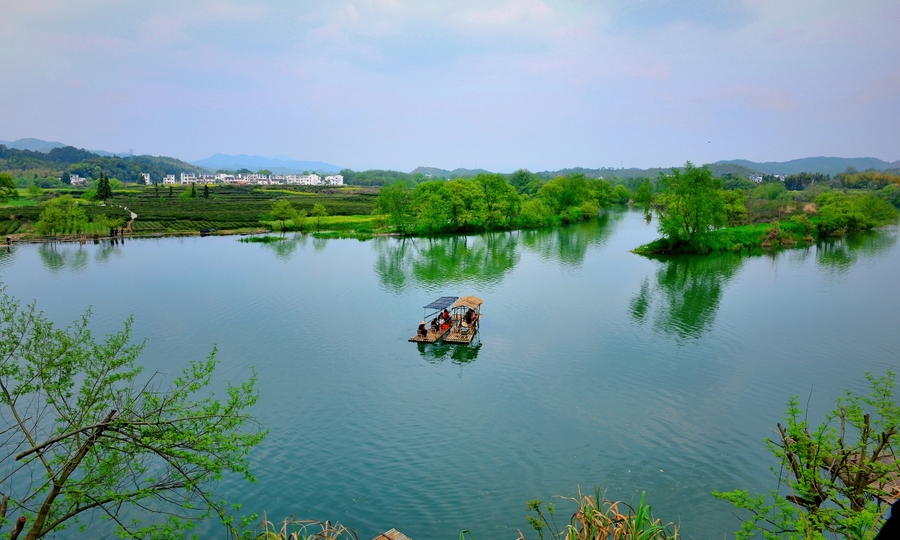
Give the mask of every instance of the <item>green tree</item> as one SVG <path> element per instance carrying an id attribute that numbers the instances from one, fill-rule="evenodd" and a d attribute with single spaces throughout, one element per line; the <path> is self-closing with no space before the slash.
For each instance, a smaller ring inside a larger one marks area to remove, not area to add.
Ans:
<path id="1" fill-rule="evenodd" d="M 7 198 L 18 198 L 18 191 L 15 183 L 11 175 L 7 173 L 0 173 L 0 200 L 4 200 Z"/>
<path id="2" fill-rule="evenodd" d="M 215 516 L 229 523 L 225 502 L 215 499 L 209 486 L 228 472 L 252 481 L 247 456 L 266 434 L 246 411 L 257 401 L 256 376 L 236 386 L 228 385 L 220 402 L 209 390 L 216 362 L 214 349 L 205 361 L 194 361 L 176 378 L 156 373 L 146 377 L 135 361 L 144 346 L 131 344 L 132 319 L 126 321 L 123 329 L 97 343 L 88 328 L 90 310 L 65 330 L 55 327 L 32 304 L 24 307 L 4 293 L 0 300 L 0 426 L 5 439 L 2 466 L 10 521 L 25 518 L 25 539 L 32 540 L 62 531 L 72 525 L 87 524 L 103 515 L 118 525 L 120 537 L 181 537 L 183 531 L 196 527 L 196 520 Z M 134 519 L 129 509 L 140 510 L 141 520 Z"/>
<path id="3" fill-rule="evenodd" d="M 726 224 L 730 227 L 738 226 L 746 222 L 748 216 L 748 212 L 746 204 L 747 199 L 746 192 L 740 189 L 725 190 L 720 193 L 723 200 L 726 219 Z"/>
<path id="4" fill-rule="evenodd" d="M 765 441 L 780 465 L 771 469 L 777 478 L 777 487 L 767 494 L 751 495 L 748 491 L 714 492 L 715 497 L 729 501 L 749 515 L 735 536 L 737 540 L 746 540 L 759 536 L 771 539 L 821 539 L 841 536 L 850 540 L 871 540 L 878 528 L 880 509 L 876 498 L 890 495 L 878 488 L 878 482 L 891 474 L 900 474 L 900 467 L 891 459 L 900 431 L 900 408 L 894 396 L 895 374 L 889 370 L 884 377 L 876 378 L 870 374 L 866 374 L 870 389 L 868 395 L 858 395 L 848 391 L 838 400 L 835 408 L 818 427 L 811 426 L 795 395 L 788 402 L 784 424 L 777 424 L 778 438 Z"/>
<path id="5" fill-rule="evenodd" d="M 432 233 L 446 230 L 450 221 L 451 203 L 451 198 L 447 183 L 441 180 L 420 182 L 414 189 L 412 195 L 412 204 L 416 217 L 417 225 L 420 230 Z"/>
<path id="6" fill-rule="evenodd" d="M 483 223 L 486 218 L 486 204 L 483 190 L 475 181 L 467 179 L 457 179 L 447 183 L 447 188 L 450 195 L 450 217 L 454 230 L 463 231 L 472 226 L 477 226 Z"/>
<path id="7" fill-rule="evenodd" d="M 280 221 L 282 230 L 286 230 L 285 225 L 285 221 L 294 219 L 296 215 L 296 211 L 290 201 L 286 200 L 277 200 L 272 203 L 271 214 L 274 219 Z"/>
<path id="8" fill-rule="evenodd" d="M 208 184 L 204 184 L 203 189 L 203 194 L 204 198 L 208 199 L 209 197 L 209 186 Z"/>
<path id="9" fill-rule="evenodd" d="M 83 231 L 87 221 L 86 213 L 78 205 L 72 195 L 65 195 L 45 202 L 45 208 L 40 215 L 39 220 L 35 225 L 36 230 L 42 235 L 52 235 L 56 233 L 75 233 Z"/>
<path id="10" fill-rule="evenodd" d="M 267 169 L 260 169 L 261 170 L 257 171 L 257 174 L 262 175 L 268 176 L 272 176 L 273 172 Z"/>
<path id="11" fill-rule="evenodd" d="M 96 190 L 96 196 L 98 200 L 104 201 L 112 196 L 112 189 L 108 178 L 105 173 L 101 172 L 99 176 L 98 182 Z"/>
<path id="12" fill-rule="evenodd" d="M 315 203 L 312 209 L 311 216 L 316 217 L 316 228 L 319 229 L 321 224 L 321 218 L 329 215 L 325 208 L 321 203 Z"/>
<path id="13" fill-rule="evenodd" d="M 70 185 L 71 183 L 71 176 L 69 172 L 65 170 L 62 174 L 60 179 L 63 184 Z"/>
<path id="14" fill-rule="evenodd" d="M 191 184 L 190 192 L 190 196 L 191 198 L 195 198 L 197 193 L 196 190 L 196 185 L 193 181 Z"/>
<path id="15" fill-rule="evenodd" d="M 703 250 L 701 243 L 702 236 L 712 230 L 724 226 L 726 222 L 725 205 L 719 193 L 721 182 L 713 177 L 711 172 L 707 166 L 696 168 L 689 160 L 685 165 L 683 172 L 672 168 L 672 174 L 666 175 L 661 173 L 659 182 L 662 193 L 659 199 L 660 203 L 658 210 L 660 214 L 659 231 L 669 243 L 670 248 L 680 245 L 687 245 L 697 250 Z"/>
<path id="16" fill-rule="evenodd" d="M 515 188 L 507 182 L 505 177 L 500 174 L 482 173 L 477 175 L 474 179 L 481 187 L 484 194 L 485 206 L 485 218 L 483 222 L 485 229 L 490 230 L 507 227 L 512 219 L 518 214 L 521 207 L 519 196 Z"/>
<path id="17" fill-rule="evenodd" d="M 655 195 L 653 186 L 649 179 L 643 179 L 638 185 L 634 195 L 634 202 L 640 206 L 648 216 L 649 219 L 650 210 L 655 199 Z"/>
<path id="18" fill-rule="evenodd" d="M 397 182 L 381 187 L 376 202 L 376 209 L 379 213 L 387 215 L 391 225 L 395 227 L 397 231 L 403 234 L 410 232 L 413 222 L 413 216 L 410 190 L 401 182 Z"/>
<path id="19" fill-rule="evenodd" d="M 33 198 L 38 198 L 44 192 L 39 185 L 32 183 L 28 188 L 28 195 Z"/>

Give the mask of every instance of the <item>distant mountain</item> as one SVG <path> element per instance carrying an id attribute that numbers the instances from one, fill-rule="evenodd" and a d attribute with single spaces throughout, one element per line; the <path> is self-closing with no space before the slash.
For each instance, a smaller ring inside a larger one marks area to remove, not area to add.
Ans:
<path id="1" fill-rule="evenodd" d="M 802 172 L 827 174 L 834 175 L 844 171 L 851 166 L 860 171 L 875 169 L 880 171 L 900 167 L 900 162 L 891 163 L 875 158 L 810 157 L 783 162 L 765 162 L 759 163 L 746 160 L 736 160 L 720 161 L 715 164 L 719 165 L 726 164 L 743 166 L 767 174 L 794 174 Z"/>
<path id="2" fill-rule="evenodd" d="M 58 142 L 53 142 L 32 138 L 22 138 L 15 141 L 8 142 L 0 141 L 0 144 L 4 144 L 9 148 L 23 150 L 37 151 L 46 153 L 55 148 L 60 148 L 66 146 L 65 144 Z"/>
<path id="3" fill-rule="evenodd" d="M 190 162 L 194 165 L 200 166 L 214 171 L 220 169 L 236 170 L 245 169 L 256 171 L 262 169 L 266 169 L 278 174 L 297 174 L 306 171 L 328 173 L 340 172 L 341 167 L 328 163 L 315 161 L 300 161 L 281 156 L 270 157 L 243 155 L 230 155 L 218 153 L 211 157 Z"/>
<path id="4" fill-rule="evenodd" d="M 487 173 L 491 172 L 483 169 L 472 169 L 458 168 L 451 171 L 432 167 L 424 167 L 420 166 L 413 170 L 410 174 L 422 174 L 426 176 L 438 178 L 470 178 L 482 173 Z"/>

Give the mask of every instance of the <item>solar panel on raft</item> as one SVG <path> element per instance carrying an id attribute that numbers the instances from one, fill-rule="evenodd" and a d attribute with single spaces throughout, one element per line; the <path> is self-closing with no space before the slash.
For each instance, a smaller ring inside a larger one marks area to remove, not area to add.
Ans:
<path id="1" fill-rule="evenodd" d="M 441 310 L 446 308 L 452 305 L 459 297 L 444 296 L 446 297 L 441 297 L 429 304 L 425 306 L 424 305 L 424 309 Z"/>

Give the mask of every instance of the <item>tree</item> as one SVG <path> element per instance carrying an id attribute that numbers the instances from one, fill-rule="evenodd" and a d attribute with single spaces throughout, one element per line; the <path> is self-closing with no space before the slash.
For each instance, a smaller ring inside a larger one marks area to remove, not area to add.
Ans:
<path id="1" fill-rule="evenodd" d="M 707 166 L 695 167 L 689 160 L 685 165 L 683 172 L 673 168 L 670 175 L 660 174 L 659 182 L 662 193 L 659 200 L 659 231 L 668 241 L 670 248 L 680 245 L 686 245 L 701 251 L 700 240 L 705 233 L 721 227 L 726 223 L 725 206 L 719 192 L 722 183 L 713 177 L 711 172 Z"/>
<path id="2" fill-rule="evenodd" d="M 63 172 L 60 179 L 63 184 L 70 185 L 71 183 L 71 176 L 68 171 L 64 171 L 66 172 Z"/>
<path id="3" fill-rule="evenodd" d="M 99 178 L 96 191 L 96 195 L 97 199 L 104 201 L 112 196 L 112 189 L 108 178 L 105 173 L 101 172 Z"/>
<path id="4" fill-rule="evenodd" d="M 273 202 L 271 213 L 273 219 L 280 221 L 283 232 L 285 229 L 285 220 L 293 219 L 296 215 L 296 211 L 290 202 L 286 200 L 277 200 Z"/>
<path id="5" fill-rule="evenodd" d="M 376 202 L 376 210 L 382 214 L 386 214 L 390 223 L 402 234 L 409 232 L 413 221 L 410 191 L 402 182 L 396 182 L 381 187 Z"/>
<path id="6" fill-rule="evenodd" d="M 204 184 L 203 189 L 203 194 L 204 198 L 208 199 L 209 197 L 209 186 L 208 184 Z"/>
<path id="7" fill-rule="evenodd" d="M 890 495 L 877 486 L 891 475 L 900 475 L 900 466 L 893 459 L 893 450 L 900 432 L 900 407 L 894 398 L 895 374 L 890 370 L 880 379 L 866 373 L 870 388 L 869 395 L 856 395 L 848 391 L 837 402 L 837 406 L 816 429 L 811 428 L 796 396 L 790 399 L 784 425 L 777 424 L 777 440 L 765 440 L 770 451 L 778 460 L 781 466 L 771 469 L 778 479 L 779 489 L 755 496 L 744 490 L 713 494 L 718 498 L 730 501 L 738 508 L 750 513 L 735 537 L 739 540 L 754 538 L 761 533 L 764 538 L 805 539 L 821 539 L 840 535 L 850 540 L 868 540 L 874 536 L 881 511 L 876 498 Z"/>
<path id="8" fill-rule="evenodd" d="M 193 181 L 191 184 L 190 192 L 190 196 L 191 198 L 195 198 L 196 196 L 196 185 Z"/>
<path id="9" fill-rule="evenodd" d="M 638 204 L 644 211 L 648 220 L 651 218 L 650 210 L 655 199 L 655 195 L 653 186 L 649 179 L 643 179 L 638 185 L 634 195 L 634 202 Z"/>
<path id="10" fill-rule="evenodd" d="M 45 208 L 40 215 L 39 220 L 35 225 L 36 230 L 41 234 L 46 235 L 69 232 L 74 233 L 82 231 L 87 223 L 87 216 L 71 195 L 65 195 L 45 202 Z"/>
<path id="11" fill-rule="evenodd" d="M 228 523 L 225 502 L 214 499 L 208 485 L 227 473 L 235 473 L 253 481 L 246 456 L 266 435 L 247 411 L 257 399 L 255 374 L 237 386 L 228 385 L 220 402 L 209 390 L 216 363 L 215 348 L 205 361 L 192 361 L 179 377 L 164 377 L 160 372 L 146 377 L 135 361 L 144 346 L 130 343 L 132 320 L 125 321 L 124 328 L 97 343 L 88 328 L 90 309 L 78 321 L 64 329 L 57 328 L 37 311 L 34 303 L 22 307 L 19 302 L 3 293 L 0 301 L 0 429 L 4 436 L 2 467 L 3 508 L 8 510 L 5 519 L 26 521 L 25 539 L 33 540 L 104 515 L 118 526 L 121 537 L 181 537 L 181 531 L 195 527 L 196 520 L 216 516 Z M 129 509 L 143 511 L 139 522 Z"/>
<path id="12" fill-rule="evenodd" d="M 268 176 L 272 176 L 273 172 L 267 169 L 260 169 L 261 170 L 257 171 L 257 174 L 262 175 Z"/>
<path id="13" fill-rule="evenodd" d="M 4 200 L 7 198 L 18 198 L 18 191 L 14 181 L 13 180 L 11 175 L 7 173 L 0 173 L 0 200 Z"/>
<path id="14" fill-rule="evenodd" d="M 321 222 L 321 218 L 329 215 L 325 208 L 321 203 L 315 203 L 312 209 L 311 216 L 316 217 L 316 229 L 320 228 Z"/>

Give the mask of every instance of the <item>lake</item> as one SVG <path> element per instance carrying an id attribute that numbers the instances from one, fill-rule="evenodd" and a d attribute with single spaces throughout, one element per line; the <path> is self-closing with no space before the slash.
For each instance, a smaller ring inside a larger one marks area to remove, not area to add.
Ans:
<path id="1" fill-rule="evenodd" d="M 292 235 L 276 244 L 244 244 L 235 237 L 128 239 L 124 243 L 19 245 L 0 253 L 0 277 L 8 293 L 25 301 L 35 300 L 48 317 L 66 325 L 91 305 L 95 334 L 114 332 L 133 313 L 135 339 L 148 339 L 140 361 L 149 370 L 177 374 L 189 359 L 201 359 L 218 346 L 218 379 L 239 381 L 255 366 L 262 396 L 253 412 L 271 431 L 251 457 L 258 485 L 222 481 L 216 492 L 274 520 L 291 515 L 343 523 L 367 539 L 394 526 L 416 540 L 456 538 L 467 527 L 480 539 L 515 539 L 518 529 L 537 539 L 525 520 L 526 502 L 603 487 L 609 497 L 636 503 L 644 490 L 656 516 L 679 524 L 685 538 L 731 538 L 739 523 L 730 504 L 711 497 L 711 490 L 774 488 L 773 460 L 762 442 L 781 419 L 789 396 L 799 395 L 818 422 L 844 389 L 865 390 L 864 372 L 898 367 L 899 251 L 896 228 L 771 254 L 646 258 L 628 251 L 657 237 L 654 223 L 647 224 L 637 211 L 604 215 L 599 221 L 553 230 L 411 239 L 327 240 Z M 474 294 L 484 299 L 480 344 L 469 347 L 409 344 L 425 305 L 439 296 Z M 560 516 L 574 509 L 559 500 Z M 222 538 L 221 528 L 211 527 L 209 535 Z"/>

